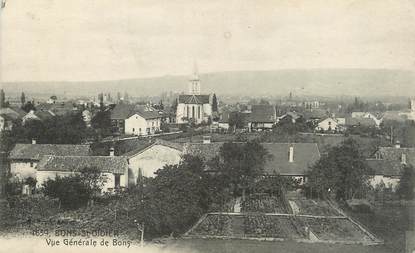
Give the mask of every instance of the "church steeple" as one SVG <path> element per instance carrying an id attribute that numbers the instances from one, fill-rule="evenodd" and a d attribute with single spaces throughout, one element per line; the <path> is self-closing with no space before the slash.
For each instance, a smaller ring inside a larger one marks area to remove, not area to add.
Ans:
<path id="1" fill-rule="evenodd" d="M 201 92 L 200 81 L 197 64 L 195 60 L 193 70 L 193 74 L 189 80 L 189 93 L 192 95 L 200 95 Z"/>

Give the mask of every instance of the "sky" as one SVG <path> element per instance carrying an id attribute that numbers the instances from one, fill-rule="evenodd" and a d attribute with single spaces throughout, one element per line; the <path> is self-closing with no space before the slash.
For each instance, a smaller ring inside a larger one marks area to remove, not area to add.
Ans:
<path id="1" fill-rule="evenodd" d="M 169 75 L 190 75 L 195 60 L 201 73 L 222 71 L 327 68 L 377 68 L 415 70 L 415 0 L 312 0 L 274 0 L 226 0 L 208 0 L 204 1 L 172 0 L 163 1 L 155 0 L 6 0 L 6 6 L 0 13 L 0 81 L 91 81 L 136 78 Z"/>

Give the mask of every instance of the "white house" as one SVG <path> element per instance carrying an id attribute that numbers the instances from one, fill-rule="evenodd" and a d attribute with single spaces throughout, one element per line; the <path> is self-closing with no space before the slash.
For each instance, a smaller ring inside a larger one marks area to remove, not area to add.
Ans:
<path id="1" fill-rule="evenodd" d="M 128 188 L 128 162 L 125 157 L 117 156 L 43 156 L 43 157 L 36 166 L 36 173 L 37 187 L 41 187 L 42 184 L 49 179 L 53 179 L 58 176 L 63 177 L 73 175 L 79 173 L 82 169 L 87 167 L 90 168 L 94 167 L 99 169 L 104 180 L 102 192 L 110 192 L 118 188 Z"/>
<path id="2" fill-rule="evenodd" d="M 162 120 L 162 115 L 158 111 L 151 107 L 145 106 L 137 107 L 133 114 L 125 120 L 125 134 L 129 134 L 142 136 L 155 134 L 156 132 L 160 131 L 160 128 Z"/>
<path id="3" fill-rule="evenodd" d="M 382 121 L 382 119 L 369 112 L 352 112 L 352 118 L 366 118 L 373 119 L 377 127 L 379 127 Z"/>
<path id="4" fill-rule="evenodd" d="M 89 145 L 74 145 L 52 144 L 37 144 L 34 140 L 31 144 L 16 144 L 12 150 L 9 155 L 10 165 L 11 174 L 22 180 L 29 177 L 36 178 L 36 166 L 44 155 L 57 155 L 88 156 L 90 152 L 90 148 Z"/>
<path id="5" fill-rule="evenodd" d="M 182 149 L 182 145 L 161 140 L 157 139 L 155 142 L 148 146 L 143 149 L 142 148 L 134 150 L 123 155 L 128 158 L 130 168 L 129 173 L 129 183 L 134 185 L 137 181 L 137 177 L 140 175 L 147 177 L 154 177 L 157 170 L 168 164 L 177 164 L 180 162 L 183 148 Z"/>
<path id="6" fill-rule="evenodd" d="M 208 122 L 209 118 L 212 118 L 213 112 L 212 108 L 213 100 L 213 95 L 200 95 L 201 89 L 200 80 L 196 69 L 194 74 L 189 81 L 189 94 L 179 95 L 178 99 L 178 103 L 176 113 L 176 123 L 180 124 L 185 123 L 192 121 L 198 124 L 204 122 Z"/>
<path id="7" fill-rule="evenodd" d="M 392 189 L 390 190 L 395 191 L 400 181 L 400 176 L 401 178 L 403 165 L 401 162 L 395 160 L 373 159 L 367 159 L 366 161 L 369 167 L 371 167 L 373 172 L 369 179 L 370 185 L 375 188 L 383 184 L 387 188 Z"/>
<path id="8" fill-rule="evenodd" d="M 339 130 L 340 123 L 339 122 L 336 118 L 329 117 L 319 122 L 316 128 L 317 131 L 334 131 Z"/>

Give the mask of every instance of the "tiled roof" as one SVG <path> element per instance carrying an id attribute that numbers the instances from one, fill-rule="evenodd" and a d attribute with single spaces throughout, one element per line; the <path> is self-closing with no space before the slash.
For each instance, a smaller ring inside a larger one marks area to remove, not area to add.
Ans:
<path id="1" fill-rule="evenodd" d="M 320 156 L 318 147 L 316 143 L 295 143 L 291 144 L 285 143 L 261 143 L 268 152 L 270 156 L 265 165 L 265 174 L 273 174 L 277 173 L 281 175 L 305 175 L 309 167 L 319 160 Z M 184 143 L 184 153 L 202 157 L 206 162 L 219 155 L 220 149 L 224 143 L 222 142 L 213 142 L 209 144 L 195 143 Z M 291 145 L 294 149 L 294 159 L 292 163 L 288 161 L 288 152 Z"/>
<path id="2" fill-rule="evenodd" d="M 374 175 L 394 176 L 398 176 L 402 174 L 402 168 L 403 168 L 402 164 L 398 161 L 394 160 L 374 159 L 367 159 L 366 161 L 368 165 L 372 170 Z"/>
<path id="3" fill-rule="evenodd" d="M 12 121 L 18 118 L 14 117 L 16 116 L 12 114 L 8 114 L 0 113 L 0 117 L 3 117 L 5 120 Z"/>
<path id="4" fill-rule="evenodd" d="M 354 118 L 348 117 L 350 118 L 346 118 L 345 124 L 348 126 L 360 126 L 358 125 L 371 127 L 373 126 L 376 126 L 376 123 L 374 119 L 370 118 Z"/>
<path id="5" fill-rule="evenodd" d="M 407 116 L 398 111 L 386 111 L 383 116 L 383 121 L 391 120 L 403 122 L 403 121 L 407 120 Z"/>
<path id="6" fill-rule="evenodd" d="M 111 119 L 124 120 L 128 118 L 137 113 L 137 114 L 146 119 L 148 119 L 159 118 L 163 116 L 155 109 L 154 108 L 142 105 L 126 104 L 117 104 L 113 110 L 111 112 Z"/>
<path id="7" fill-rule="evenodd" d="M 406 162 L 411 164 L 415 166 L 415 148 L 406 148 L 386 147 L 379 147 L 375 154 L 376 157 L 380 159 L 394 161 L 401 161 L 402 157 L 402 153 L 406 155 Z"/>
<path id="8" fill-rule="evenodd" d="M 304 117 L 307 119 L 322 119 L 327 118 L 329 114 L 328 113 L 326 110 L 320 109 L 312 109 L 312 110 L 304 112 Z"/>
<path id="9" fill-rule="evenodd" d="M 275 106 L 271 105 L 252 105 L 252 112 L 249 117 L 250 122 L 270 123 L 276 122 L 276 111 Z"/>
<path id="10" fill-rule="evenodd" d="M 128 169 L 128 163 L 126 157 L 116 156 L 44 156 L 40 161 L 36 167 L 37 171 L 65 171 L 70 172 L 74 171 L 76 172 L 81 170 L 86 167 L 95 167 L 99 169 L 103 172 L 119 174 L 127 173 Z"/>
<path id="11" fill-rule="evenodd" d="M 113 110 L 111 112 L 111 119 L 126 119 L 133 115 L 134 113 L 134 111 L 135 105 L 131 104 L 117 104 Z"/>
<path id="12" fill-rule="evenodd" d="M 183 151 L 185 154 L 189 154 L 194 156 L 198 156 L 202 158 L 206 161 L 209 161 L 219 154 L 220 150 L 224 143 L 222 142 L 212 142 L 208 144 L 198 143 L 184 143 L 183 146 Z"/>
<path id="13" fill-rule="evenodd" d="M 179 95 L 178 102 L 178 103 L 191 104 L 209 104 L 210 96 L 208 95 Z"/>
<path id="14" fill-rule="evenodd" d="M 58 155 L 63 156 L 67 155 L 78 156 L 88 156 L 90 148 L 89 145 L 84 145 L 50 144 L 16 144 L 10 153 L 9 158 L 13 160 L 39 160 L 45 155 Z"/>
<path id="15" fill-rule="evenodd" d="M 318 147 L 316 143 L 262 143 L 271 156 L 271 158 L 266 162 L 265 166 L 265 170 L 267 174 L 273 174 L 277 173 L 281 175 L 290 175 L 294 176 L 297 175 L 299 176 L 307 174 L 307 169 L 315 163 L 320 159 L 320 153 Z M 293 162 L 289 162 L 289 153 L 290 147 L 293 147 Z"/>
<path id="16" fill-rule="evenodd" d="M 8 119 L 12 119 L 14 120 L 20 118 L 21 118 L 18 112 L 17 112 L 10 108 L 1 108 L 0 111 L 0 115 L 6 115 L 6 117 L 10 118 Z"/>
<path id="17" fill-rule="evenodd" d="M 51 118 L 55 116 L 55 114 L 54 114 L 49 111 L 36 111 L 34 114 L 41 120 L 46 120 Z"/>

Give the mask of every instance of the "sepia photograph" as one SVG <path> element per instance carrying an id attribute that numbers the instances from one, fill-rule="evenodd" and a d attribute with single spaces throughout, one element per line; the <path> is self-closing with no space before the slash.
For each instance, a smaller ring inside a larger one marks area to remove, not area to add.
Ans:
<path id="1" fill-rule="evenodd" d="M 0 253 L 82 252 L 215 253 L 323 253 L 415 253 L 415 0 L 197 0 L 71 0 L 0 0 Z"/>

